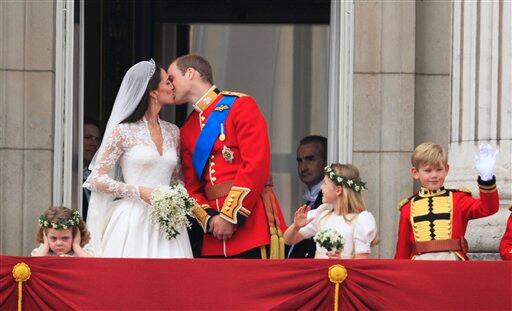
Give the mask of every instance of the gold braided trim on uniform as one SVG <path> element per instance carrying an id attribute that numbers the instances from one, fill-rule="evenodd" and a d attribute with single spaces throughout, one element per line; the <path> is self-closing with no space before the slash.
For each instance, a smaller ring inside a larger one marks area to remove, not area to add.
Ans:
<path id="1" fill-rule="evenodd" d="M 193 106 L 198 112 L 202 112 L 207 109 L 210 104 L 215 101 L 215 100 L 218 96 L 219 90 L 215 87 L 217 86 L 213 85 Z"/>
<path id="2" fill-rule="evenodd" d="M 496 184 L 488 185 L 483 185 L 479 184 L 478 186 L 480 191 L 487 192 L 491 192 L 496 190 Z"/>
<path id="3" fill-rule="evenodd" d="M 463 187 L 461 187 L 457 189 L 458 191 L 463 192 L 470 194 L 472 194 L 472 192 L 469 188 Z"/>
<path id="4" fill-rule="evenodd" d="M 207 232 L 207 228 L 208 220 L 212 217 L 206 212 L 205 207 L 209 207 L 209 206 L 205 204 L 201 206 L 197 205 L 192 209 L 192 211 L 195 217 L 198 221 L 202 228 L 205 233 Z"/>
<path id="5" fill-rule="evenodd" d="M 401 210 L 403 206 L 407 204 L 411 199 L 417 195 L 417 193 L 416 193 L 411 196 L 407 198 L 400 201 L 398 206 L 398 210 Z"/>
<path id="6" fill-rule="evenodd" d="M 237 215 L 239 213 L 247 218 L 251 212 L 242 206 L 244 199 L 250 191 L 250 189 L 242 187 L 233 186 L 226 197 L 222 208 L 220 212 L 220 217 L 233 224 L 237 224 L 238 220 Z"/>
<path id="7" fill-rule="evenodd" d="M 249 96 L 249 95 L 242 93 L 238 92 L 226 91 L 222 91 L 221 94 L 231 96 L 241 97 L 245 97 Z"/>
<path id="8" fill-rule="evenodd" d="M 430 222 L 428 219 L 417 221 L 414 218 L 424 218 L 429 216 L 429 201 L 432 200 L 432 217 L 436 218 L 436 215 L 449 213 L 449 219 L 437 219 L 433 220 L 434 228 L 435 240 L 451 239 L 452 230 L 452 221 L 453 215 L 452 211 L 453 201 L 452 193 L 449 191 L 449 195 L 445 195 L 416 199 L 412 200 L 411 205 L 411 211 L 410 220 L 412 227 L 414 236 L 416 241 L 427 241 L 432 240 Z"/>
<path id="9" fill-rule="evenodd" d="M 402 207 L 409 202 L 410 199 L 404 199 L 400 201 L 398 206 L 398 210 L 401 210 Z"/>

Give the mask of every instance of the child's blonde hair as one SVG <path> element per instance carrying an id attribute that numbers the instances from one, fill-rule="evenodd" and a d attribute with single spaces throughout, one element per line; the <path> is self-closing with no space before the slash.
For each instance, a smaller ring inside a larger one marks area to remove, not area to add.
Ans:
<path id="1" fill-rule="evenodd" d="M 360 191 L 356 191 L 342 184 L 343 190 L 338 202 L 340 209 L 341 214 L 348 223 L 352 220 L 347 219 L 346 215 L 350 213 L 359 213 L 366 210 L 365 202 Z M 334 163 L 330 166 L 338 176 L 344 177 L 349 179 L 355 182 L 361 182 L 359 171 L 356 166 L 349 164 L 342 164 Z"/>
<path id="2" fill-rule="evenodd" d="M 42 215 L 45 219 L 51 223 L 58 223 L 61 221 L 71 219 L 74 211 L 68 208 L 64 207 L 50 207 Z M 90 234 L 83 219 L 80 216 L 78 225 L 68 227 L 72 230 L 73 238 L 75 235 L 75 227 L 80 231 L 81 239 L 80 246 L 82 247 L 88 243 L 90 239 Z M 36 241 L 40 243 L 44 243 L 43 231 L 51 227 L 45 226 L 41 226 L 36 234 Z"/>
<path id="3" fill-rule="evenodd" d="M 441 165 L 446 166 L 448 163 L 448 155 L 444 148 L 441 145 L 430 142 L 426 142 L 417 146 L 414 150 L 411 159 L 411 163 L 417 170 L 423 165 L 430 165 L 439 166 Z"/>

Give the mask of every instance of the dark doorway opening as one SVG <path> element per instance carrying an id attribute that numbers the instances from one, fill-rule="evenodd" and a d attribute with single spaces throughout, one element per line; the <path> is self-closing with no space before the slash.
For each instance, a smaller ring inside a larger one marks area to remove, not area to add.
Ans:
<path id="1" fill-rule="evenodd" d="M 153 58 L 166 67 L 171 59 L 158 59 L 159 52 L 155 50 L 155 38 L 159 38 L 155 25 L 159 23 L 171 23 L 176 25 L 175 37 L 165 44 L 173 47 L 173 58 L 189 53 L 189 23 L 246 24 L 329 24 L 330 12 L 330 0 L 232 0 L 210 1 L 191 0 L 187 1 L 107 0 L 93 0 L 84 3 L 85 12 L 84 67 L 84 115 L 93 117 L 103 123 L 107 121 L 119 86 L 126 70 L 139 60 Z M 186 106 L 176 108 L 174 121 L 179 127 L 186 117 Z M 78 0 L 75 7 L 79 8 Z M 76 10 L 76 19 L 79 15 Z"/>

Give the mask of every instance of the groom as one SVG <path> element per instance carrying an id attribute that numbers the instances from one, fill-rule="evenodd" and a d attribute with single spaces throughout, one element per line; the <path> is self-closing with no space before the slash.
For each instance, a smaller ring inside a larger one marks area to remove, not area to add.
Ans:
<path id="1" fill-rule="evenodd" d="M 204 232 L 201 257 L 267 258 L 270 251 L 267 247 L 270 243 L 270 233 L 276 234 L 275 226 L 284 231 L 284 221 L 276 199 L 267 183 L 270 176 L 270 146 L 266 122 L 254 99 L 244 94 L 231 92 L 221 92 L 213 83 L 212 69 L 208 61 L 201 56 L 194 54 L 190 54 L 178 58 L 172 62 L 168 69 L 169 78 L 174 86 L 176 104 L 192 103 L 194 109 L 181 128 L 181 153 L 185 185 L 190 194 L 200 205 L 194 213 Z"/>

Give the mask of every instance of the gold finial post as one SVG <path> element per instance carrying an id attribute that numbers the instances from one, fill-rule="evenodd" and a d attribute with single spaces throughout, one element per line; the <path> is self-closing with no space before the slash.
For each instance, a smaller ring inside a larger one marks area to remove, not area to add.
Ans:
<path id="1" fill-rule="evenodd" d="M 21 311 L 22 309 L 22 284 L 29 279 L 31 275 L 31 271 L 29 266 L 25 263 L 24 262 L 20 262 L 15 265 L 12 271 L 13 277 L 18 284 L 18 310 Z"/>
<path id="2" fill-rule="evenodd" d="M 335 284 L 334 305 L 334 311 L 338 311 L 339 309 L 339 287 L 342 282 L 347 278 L 348 274 L 346 268 L 342 265 L 338 264 L 330 266 L 328 272 L 328 276 L 330 281 Z"/>

